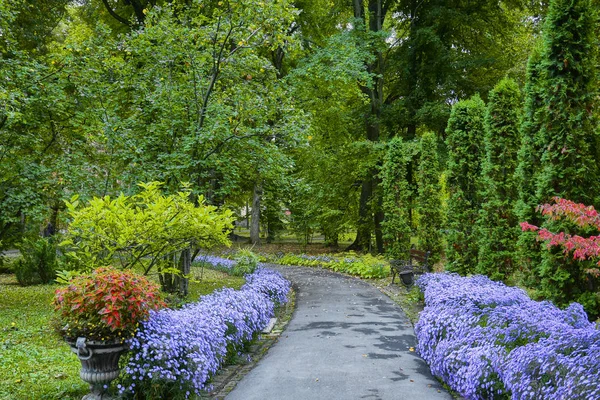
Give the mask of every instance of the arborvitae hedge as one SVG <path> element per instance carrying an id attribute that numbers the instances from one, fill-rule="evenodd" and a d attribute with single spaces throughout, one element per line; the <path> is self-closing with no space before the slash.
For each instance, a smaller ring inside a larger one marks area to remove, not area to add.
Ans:
<path id="1" fill-rule="evenodd" d="M 470 99 L 458 102 L 453 106 L 446 131 L 448 151 L 448 189 L 451 195 L 448 201 L 446 239 L 447 245 L 446 252 L 448 263 L 446 269 L 464 274 L 474 272 L 477 264 L 477 255 L 478 251 L 476 234 L 474 230 L 481 202 L 478 192 L 478 182 L 481 171 L 481 160 L 483 148 L 485 103 L 476 95 Z"/>
<path id="2" fill-rule="evenodd" d="M 385 252 L 390 258 L 406 259 L 412 234 L 410 216 L 411 207 L 410 203 L 411 195 L 409 183 L 407 177 L 407 166 L 413 156 L 414 145 L 409 142 L 404 142 L 399 136 L 389 142 L 388 148 L 381 171 L 381 176 L 383 191 L 383 202 L 384 220 L 382 224 Z"/>
<path id="3" fill-rule="evenodd" d="M 524 92 L 524 109 L 520 126 L 521 140 L 518 155 L 518 164 L 515 174 L 515 180 L 518 192 L 518 198 L 515 205 L 515 214 L 519 222 L 528 221 L 537 226 L 541 225 L 541 220 L 535 210 L 539 203 L 536 194 L 536 178 L 541 170 L 541 158 L 544 150 L 540 132 L 544 107 L 540 80 L 543 79 L 541 64 L 542 47 L 541 43 L 533 49 L 529 58 L 526 75 L 526 82 Z M 516 246 L 516 260 L 518 268 L 525 272 L 524 276 L 528 277 L 527 272 L 533 270 L 540 262 L 540 244 L 536 239 L 536 234 L 532 232 L 522 232 L 517 228 L 519 232 L 518 240 Z M 535 281 L 524 282 L 529 285 L 535 285 Z"/>
<path id="4" fill-rule="evenodd" d="M 517 83 L 510 79 L 502 79 L 490 93 L 485 119 L 485 135 L 484 139 L 485 155 L 482 162 L 481 197 L 483 201 L 478 220 L 478 272 L 487 275 L 492 279 L 504 279 L 513 271 L 518 222 L 514 212 L 514 207 L 517 196 L 514 173 L 517 165 L 517 157 L 519 138 L 519 113 L 521 94 Z"/>
<path id="5" fill-rule="evenodd" d="M 598 41 L 595 35 L 595 26 L 598 20 L 596 9 L 589 0 L 555 0 L 550 3 L 548 15 L 544 28 L 544 46 L 542 60 L 543 78 L 540 82 L 544 104 L 544 111 L 542 119 L 542 138 L 546 147 L 542 159 L 543 169 L 537 185 L 537 196 L 539 202 L 547 202 L 554 196 L 560 196 L 578 202 L 597 205 L 600 191 L 598 161 L 598 143 L 593 114 L 594 103 L 598 94 L 595 65 Z"/>
<path id="6" fill-rule="evenodd" d="M 598 94 L 596 70 L 598 43 L 595 31 L 598 22 L 597 9 L 590 0 L 553 0 L 550 5 L 544 29 L 544 47 L 541 65 L 544 78 L 540 80 L 541 92 L 544 103 L 541 132 L 544 145 L 544 153 L 542 157 L 542 168 L 537 184 L 538 203 L 546 203 L 555 195 L 574 201 L 596 206 L 600 205 L 600 174 L 598 153 L 600 149 L 593 113 Z M 598 286 L 598 280 L 583 272 L 586 263 L 573 261 L 560 250 L 542 252 L 542 261 L 537 270 L 541 283 L 542 294 L 562 305 L 574 300 L 581 302 L 587 307 L 596 307 L 600 302 L 595 292 Z M 577 233 L 572 227 L 560 220 L 545 224 L 550 231 Z"/>
<path id="7" fill-rule="evenodd" d="M 417 178 L 418 185 L 417 210 L 418 220 L 417 227 L 418 249 L 431 252 L 430 259 L 433 264 L 440 260 L 442 249 L 442 238 L 441 234 L 442 222 L 441 188 L 440 185 L 440 172 L 437 148 L 437 141 L 435 133 L 427 132 L 422 137 L 420 143 L 420 160 Z"/>

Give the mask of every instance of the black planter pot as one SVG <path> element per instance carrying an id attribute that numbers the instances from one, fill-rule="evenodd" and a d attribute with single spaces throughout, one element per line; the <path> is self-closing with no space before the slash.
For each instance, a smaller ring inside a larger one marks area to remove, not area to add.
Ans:
<path id="1" fill-rule="evenodd" d="M 91 393 L 83 397 L 83 400 L 108 400 L 113 398 L 107 392 L 105 388 L 109 386 L 110 382 L 117 378 L 120 374 L 119 361 L 121 355 L 128 350 L 127 345 L 121 342 L 109 341 L 89 341 L 85 338 L 80 337 L 75 342 L 67 340 L 72 352 L 77 355 L 82 365 L 80 373 L 81 379 L 89 384 Z"/>
<path id="2" fill-rule="evenodd" d="M 412 268 L 407 268 L 400 272 L 399 275 L 402 281 L 405 286 L 410 287 L 413 285 L 414 281 L 414 272 Z"/>

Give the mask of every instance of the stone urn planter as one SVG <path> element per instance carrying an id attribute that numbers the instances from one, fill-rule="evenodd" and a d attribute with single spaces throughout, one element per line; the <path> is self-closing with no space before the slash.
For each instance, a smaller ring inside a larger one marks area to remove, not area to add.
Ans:
<path id="1" fill-rule="evenodd" d="M 106 389 L 112 380 L 119 376 L 119 358 L 128 349 L 124 340 L 134 336 L 140 324 L 150 316 L 150 312 L 166 306 L 165 302 L 160 298 L 160 287 L 155 283 L 151 282 L 145 277 L 128 270 L 121 271 L 111 267 L 100 267 L 88 274 L 77 275 L 68 281 L 66 285 L 57 289 L 55 293 L 54 304 L 58 316 L 56 326 L 59 334 L 64 338 L 81 361 L 82 367 L 79 377 L 90 385 L 91 393 L 85 396 L 84 400 L 104 400 L 111 399 Z"/>
<path id="2" fill-rule="evenodd" d="M 88 341 L 86 338 L 80 337 L 75 342 L 67 341 L 71 348 L 71 351 L 76 354 L 82 365 L 80 373 L 81 379 L 89 384 L 91 393 L 84 396 L 82 400 L 104 400 L 115 399 L 107 393 L 107 389 L 111 382 L 119 376 L 120 371 L 119 364 L 119 360 L 122 354 L 128 350 L 126 343 L 106 341 Z"/>

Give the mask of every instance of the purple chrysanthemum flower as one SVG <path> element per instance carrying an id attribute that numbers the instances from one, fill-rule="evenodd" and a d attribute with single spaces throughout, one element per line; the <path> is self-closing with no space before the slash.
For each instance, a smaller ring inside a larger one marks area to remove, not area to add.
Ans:
<path id="1" fill-rule="evenodd" d="M 515 399 L 600 399 L 600 332 L 595 325 L 589 322 L 582 306 L 575 303 L 563 311 L 549 302 L 532 301 L 523 290 L 492 281 L 485 276 L 461 277 L 455 274 L 438 274 L 425 274 L 417 280 L 417 284 L 424 293 L 426 306 L 415 328 L 418 339 L 418 350 L 423 358 L 429 363 L 433 374 L 444 380 L 450 387 L 469 399 L 488 399 L 504 397 Z"/>
<path id="2" fill-rule="evenodd" d="M 180 397 L 187 398 L 193 393 L 197 395 L 206 387 L 206 382 L 221 366 L 228 352 L 239 348 L 267 325 L 274 312 L 274 303 L 286 303 L 291 284 L 277 272 L 264 268 L 259 268 L 253 273 L 246 276 L 247 283 L 238 291 L 226 288 L 200 298 L 199 302 L 187 304 L 179 310 L 164 309 L 153 313 L 130 342 L 130 359 L 125 369 L 126 383 L 120 389 L 121 393 L 131 394 L 135 392 L 154 390 L 159 387 L 163 390 L 176 390 Z"/>

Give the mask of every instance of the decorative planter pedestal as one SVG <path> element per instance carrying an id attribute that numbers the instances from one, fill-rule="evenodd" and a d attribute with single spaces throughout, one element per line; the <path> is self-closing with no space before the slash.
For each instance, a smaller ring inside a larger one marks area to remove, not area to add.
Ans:
<path id="1" fill-rule="evenodd" d="M 107 392 L 105 388 L 109 386 L 110 382 L 117 378 L 120 372 L 119 363 L 119 359 L 122 354 L 128 350 L 127 345 L 123 343 L 111 341 L 87 341 L 87 338 L 79 337 L 76 342 L 67 341 L 71 348 L 72 352 L 77 355 L 82 365 L 80 376 L 83 381 L 89 383 L 91 393 L 84 396 L 82 400 L 107 400 L 114 399 Z"/>

